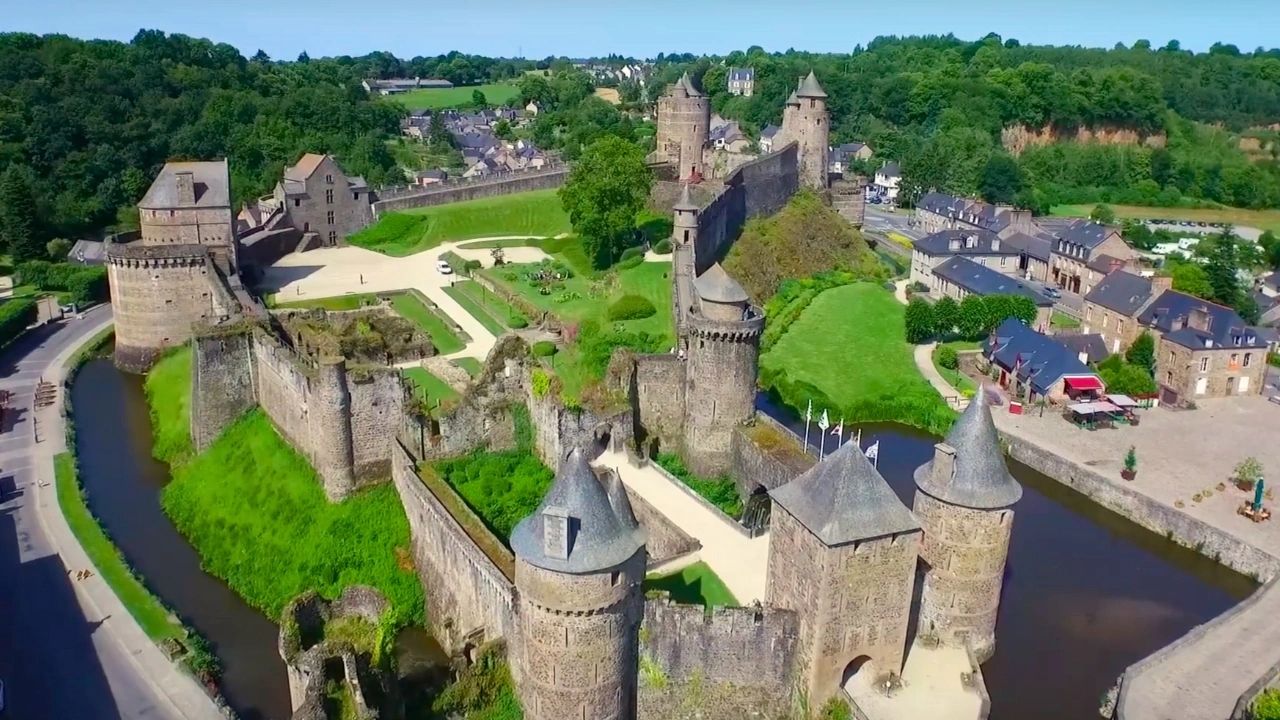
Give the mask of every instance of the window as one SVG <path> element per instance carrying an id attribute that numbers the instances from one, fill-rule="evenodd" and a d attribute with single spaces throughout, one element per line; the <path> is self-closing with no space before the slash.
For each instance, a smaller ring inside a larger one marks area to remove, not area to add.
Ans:
<path id="1" fill-rule="evenodd" d="M 1173 381 L 1173 375 L 1172 371 L 1166 371 L 1166 385 L 1172 385 Z"/>
<path id="2" fill-rule="evenodd" d="M 333 184 L 333 175 L 328 173 L 325 177 L 325 182 L 328 184 Z"/>
<path id="3" fill-rule="evenodd" d="M 326 189 L 326 204 L 332 204 L 334 200 L 334 193 L 333 189 Z"/>
<path id="4" fill-rule="evenodd" d="M 332 225 L 335 223 L 335 215 L 334 211 L 328 211 L 326 216 L 327 218 L 327 224 Z"/>
<path id="5" fill-rule="evenodd" d="M 354 192 L 353 195 L 353 199 L 355 200 L 359 200 L 360 198 L 360 193 L 358 192 Z"/>
<path id="6" fill-rule="evenodd" d="M 1249 367 L 1251 363 L 1251 353 L 1245 353 L 1243 356 L 1243 367 Z"/>
<path id="7" fill-rule="evenodd" d="M 1203 373 L 1208 371 L 1209 358 L 1206 356 L 1200 358 L 1199 367 L 1199 371 Z"/>
<path id="8" fill-rule="evenodd" d="M 1236 365 L 1239 361 L 1239 355 L 1234 353 L 1230 355 L 1230 365 Z"/>
<path id="9" fill-rule="evenodd" d="M 328 241 L 330 245 L 336 244 L 336 231 L 329 231 L 328 236 Z"/>
<path id="10" fill-rule="evenodd" d="M 1090 321 L 1091 317 L 1091 306 L 1086 305 L 1085 310 L 1085 319 Z"/>
<path id="11" fill-rule="evenodd" d="M 1008 257 L 1006 256 L 1001 256 L 1000 259 L 1000 265 L 1001 267 L 1005 267 L 1007 263 Z"/>
<path id="12" fill-rule="evenodd" d="M 1102 329 L 1106 329 L 1108 325 L 1109 318 L 1109 314 L 1104 312 L 1102 320 Z"/>
<path id="13" fill-rule="evenodd" d="M 1168 362 L 1172 364 L 1173 363 L 1175 358 L 1175 354 L 1173 351 L 1169 351 L 1168 356 Z"/>
<path id="14" fill-rule="evenodd" d="M 295 198 L 295 199 L 294 203 L 295 207 L 300 207 L 300 198 Z"/>

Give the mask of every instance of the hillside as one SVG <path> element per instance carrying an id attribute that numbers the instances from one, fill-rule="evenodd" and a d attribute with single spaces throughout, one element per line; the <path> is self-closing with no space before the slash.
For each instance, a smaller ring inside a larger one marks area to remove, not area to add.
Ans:
<path id="1" fill-rule="evenodd" d="M 804 278 L 824 271 L 839 270 L 849 271 L 866 278 L 877 278 L 881 271 L 878 261 L 861 234 L 811 192 L 801 191 L 781 211 L 767 218 L 758 218 L 748 222 L 740 238 L 735 242 L 724 263 L 726 270 L 737 279 L 755 302 L 762 303 L 775 294 L 783 281 L 790 278 Z"/>

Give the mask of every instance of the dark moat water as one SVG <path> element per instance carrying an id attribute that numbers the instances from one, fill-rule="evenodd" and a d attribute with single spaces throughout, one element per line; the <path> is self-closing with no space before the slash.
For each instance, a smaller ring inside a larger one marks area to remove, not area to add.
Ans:
<path id="1" fill-rule="evenodd" d="M 1096 717 L 1101 697 L 1126 667 L 1248 596 L 1257 583 L 1093 503 L 1082 495 L 1011 459 L 1009 469 L 1025 490 L 1022 500 L 1016 505 L 1012 540 L 996 633 L 996 653 L 982 668 L 992 700 L 991 720 L 1078 720 Z M 931 457 L 936 437 L 896 424 L 861 425 L 863 446 L 880 441 L 878 469 L 909 508 L 915 494 L 913 470 Z M 759 408 L 803 435 L 803 420 L 761 396 Z M 828 452 L 836 439 L 828 438 Z"/>
<path id="2" fill-rule="evenodd" d="M 170 479 L 169 466 L 152 458 L 152 430 L 141 377 L 118 372 L 108 360 L 95 360 L 85 365 L 74 382 L 72 396 L 81 479 L 89 495 L 89 503 L 128 561 L 162 600 L 211 642 L 223 664 L 222 693 L 242 720 L 287 720 L 291 713 L 285 668 L 277 650 L 278 626 L 238 597 L 224 582 L 202 571 L 197 553 L 171 523 L 160 506 L 160 493 Z M 438 683 L 443 659 L 438 647 L 425 632 L 410 630 L 399 637 L 397 651 L 409 690 Z"/>

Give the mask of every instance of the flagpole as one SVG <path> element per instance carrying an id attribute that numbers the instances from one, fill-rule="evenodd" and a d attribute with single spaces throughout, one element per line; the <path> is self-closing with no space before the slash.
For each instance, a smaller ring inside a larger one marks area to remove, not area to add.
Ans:
<path id="1" fill-rule="evenodd" d="M 826 433 L 824 429 L 820 436 L 820 448 L 819 459 L 825 457 L 825 441 Z"/>
<path id="2" fill-rule="evenodd" d="M 823 458 L 825 455 L 825 439 L 827 430 L 830 426 L 827 410 L 824 410 L 819 420 L 818 425 L 820 432 L 820 446 L 819 459 Z"/>
<path id="3" fill-rule="evenodd" d="M 812 417 L 812 400 L 809 399 L 805 417 L 806 423 L 805 427 L 804 450 L 807 454 L 809 446 L 808 445 L 808 440 L 810 429 L 810 424 Z"/>
<path id="4" fill-rule="evenodd" d="M 861 452 L 862 448 L 861 443 L 862 429 L 859 427 L 857 430 L 856 443 L 857 441 L 858 448 Z"/>

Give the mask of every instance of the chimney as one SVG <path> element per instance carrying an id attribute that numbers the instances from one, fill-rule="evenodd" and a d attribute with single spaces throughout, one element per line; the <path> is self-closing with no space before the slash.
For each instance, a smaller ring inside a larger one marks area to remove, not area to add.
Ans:
<path id="1" fill-rule="evenodd" d="M 1210 331 L 1211 319 L 1206 307 L 1200 306 L 1191 310 L 1188 317 L 1188 326 L 1194 329 L 1206 332 Z"/>
<path id="2" fill-rule="evenodd" d="M 189 171 L 180 171 L 175 173 L 175 181 L 177 192 L 178 205 L 195 205 L 195 192 L 193 174 Z"/>
<path id="3" fill-rule="evenodd" d="M 1172 277 L 1168 276 L 1161 276 L 1157 275 L 1150 278 L 1152 298 L 1157 298 L 1166 291 L 1172 289 Z"/>
<path id="4" fill-rule="evenodd" d="M 935 482 L 940 486 L 948 486 L 955 475 L 955 461 L 956 449 L 944 442 L 936 444 L 932 470 Z"/>
<path id="5" fill-rule="evenodd" d="M 562 560 L 568 560 L 572 545 L 572 519 L 566 508 L 555 506 L 549 506 L 543 510 L 544 553 L 547 557 Z"/>

